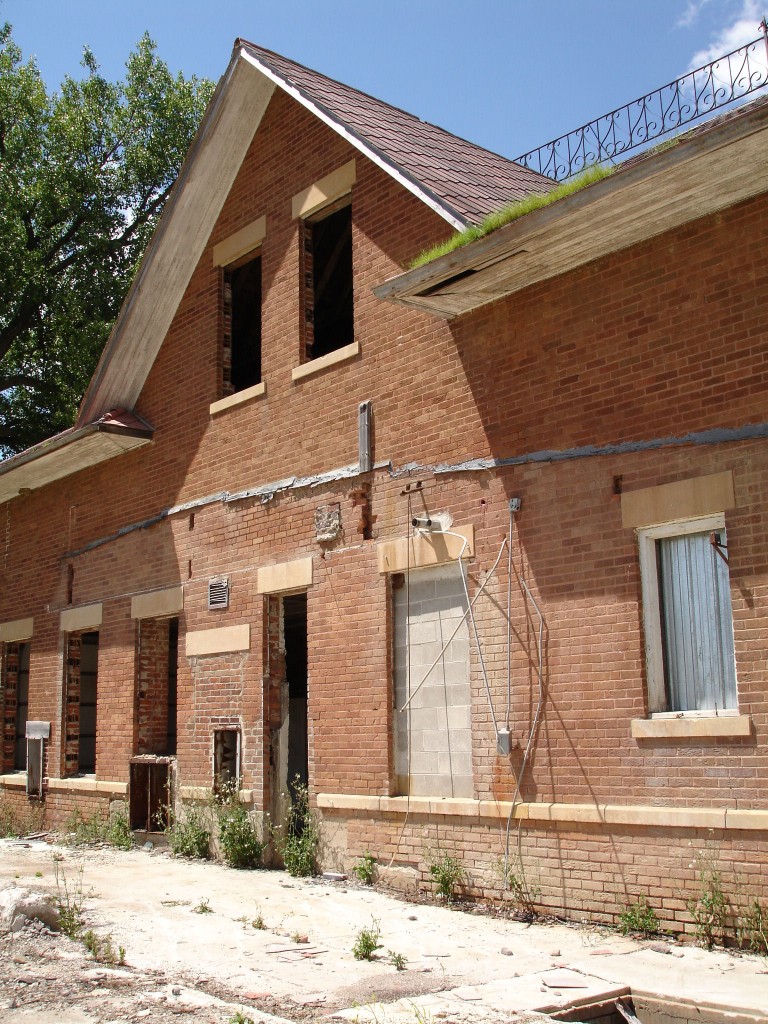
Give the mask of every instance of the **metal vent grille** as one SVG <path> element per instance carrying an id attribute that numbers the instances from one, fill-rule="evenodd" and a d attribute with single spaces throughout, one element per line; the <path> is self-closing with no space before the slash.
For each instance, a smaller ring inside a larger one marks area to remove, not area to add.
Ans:
<path id="1" fill-rule="evenodd" d="M 229 579 L 225 577 L 217 577 L 210 580 L 208 586 L 208 606 L 209 610 L 224 609 L 228 608 L 229 602 Z"/>

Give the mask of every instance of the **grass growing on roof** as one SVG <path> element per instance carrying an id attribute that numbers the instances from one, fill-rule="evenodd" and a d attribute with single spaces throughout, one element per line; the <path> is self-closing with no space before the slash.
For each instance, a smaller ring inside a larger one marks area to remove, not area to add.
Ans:
<path id="1" fill-rule="evenodd" d="M 409 269 L 415 269 L 486 235 L 534 210 L 545 207 L 606 177 L 612 173 L 613 167 L 596 164 L 587 168 L 573 178 L 558 184 L 548 192 L 540 194 L 533 194 L 515 202 L 489 215 L 478 225 L 471 225 L 443 242 L 424 250 L 409 265 Z"/>

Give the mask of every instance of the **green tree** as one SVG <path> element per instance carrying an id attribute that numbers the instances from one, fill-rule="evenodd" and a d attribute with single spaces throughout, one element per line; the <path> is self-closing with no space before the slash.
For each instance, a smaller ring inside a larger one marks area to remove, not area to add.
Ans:
<path id="1" fill-rule="evenodd" d="M 7 23 L 0 31 L 0 454 L 15 453 L 71 425 L 80 401 L 213 90 L 209 80 L 172 75 L 146 33 L 128 59 L 124 81 L 111 83 L 102 76 L 91 50 L 84 49 L 82 80 L 67 76 L 58 92 L 49 93 L 33 60 L 25 61 Z"/>

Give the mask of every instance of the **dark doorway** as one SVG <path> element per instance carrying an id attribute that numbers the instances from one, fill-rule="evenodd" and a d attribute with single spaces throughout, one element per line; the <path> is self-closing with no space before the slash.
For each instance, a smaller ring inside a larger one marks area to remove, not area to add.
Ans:
<path id="1" fill-rule="evenodd" d="M 307 644 L 307 595 L 304 593 L 283 598 L 285 653 L 285 666 L 289 705 L 287 768 L 287 781 L 289 789 L 293 795 L 297 778 L 302 785 L 308 784 L 308 732 L 307 725 L 308 667 Z"/>
<path id="2" fill-rule="evenodd" d="M 97 694 L 99 633 L 94 631 L 81 634 L 80 641 L 79 737 L 78 769 L 80 773 L 90 774 L 95 772 L 96 762 Z"/>

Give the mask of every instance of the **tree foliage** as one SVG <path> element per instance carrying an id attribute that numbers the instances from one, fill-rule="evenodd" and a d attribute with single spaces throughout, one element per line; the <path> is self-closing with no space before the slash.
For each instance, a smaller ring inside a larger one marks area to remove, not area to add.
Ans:
<path id="1" fill-rule="evenodd" d="M 93 54 L 86 47 L 83 58 L 84 75 L 79 81 L 67 76 L 58 92 L 49 93 L 33 59 L 25 62 L 7 24 L 0 29 L 0 405 L 0 452 L 9 455 L 70 426 L 108 335 L 213 90 L 209 80 L 173 76 L 146 33 L 128 59 L 124 81 L 109 83 L 101 74 Z"/>

